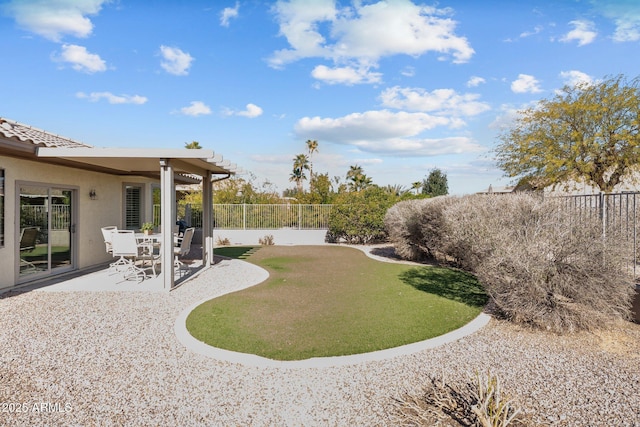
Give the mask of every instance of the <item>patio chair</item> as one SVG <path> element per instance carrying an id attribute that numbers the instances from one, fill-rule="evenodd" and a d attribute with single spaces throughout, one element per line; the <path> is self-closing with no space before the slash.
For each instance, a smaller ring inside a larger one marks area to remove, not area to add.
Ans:
<path id="1" fill-rule="evenodd" d="M 174 253 L 175 257 L 174 262 L 175 267 L 182 270 L 184 267 L 184 263 L 179 260 L 179 257 L 182 257 L 188 254 L 190 251 L 191 244 L 195 228 L 192 227 L 185 229 L 184 234 L 179 247 L 174 247 Z"/>
<path id="2" fill-rule="evenodd" d="M 120 257 L 118 260 L 110 265 L 110 269 L 114 269 L 118 272 L 122 274 L 125 280 L 136 279 L 137 283 L 146 278 L 145 270 L 137 266 L 135 263 L 137 259 L 143 256 L 141 247 L 137 243 L 134 230 L 117 230 L 112 232 L 112 253 L 114 257 Z"/>
<path id="3" fill-rule="evenodd" d="M 117 230 L 117 226 L 106 226 L 101 228 L 104 240 L 106 252 L 108 253 L 112 253 L 112 232 Z"/>
<path id="4" fill-rule="evenodd" d="M 174 247 L 176 246 L 180 246 L 183 237 L 180 233 L 180 226 L 177 224 L 172 226 L 173 230 L 173 241 Z"/>
<path id="5" fill-rule="evenodd" d="M 20 263 L 21 271 L 24 267 L 24 270 L 35 270 L 38 268 L 32 262 L 25 260 L 22 256 L 23 252 L 30 252 L 35 250 L 38 233 L 39 231 L 37 227 L 26 227 L 21 231 L 20 244 Z"/>
<path id="6" fill-rule="evenodd" d="M 157 277 L 156 265 L 160 263 L 161 257 L 160 250 L 161 244 L 155 240 L 145 240 L 141 241 L 137 241 L 138 249 L 138 253 L 137 260 L 141 260 L 143 269 L 146 270 L 146 261 L 151 261 L 151 268 L 153 272 L 154 277 Z"/>

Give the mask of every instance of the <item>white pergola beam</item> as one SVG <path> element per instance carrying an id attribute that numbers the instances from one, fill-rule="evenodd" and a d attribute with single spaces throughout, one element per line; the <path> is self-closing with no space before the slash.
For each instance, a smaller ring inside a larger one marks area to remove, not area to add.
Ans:
<path id="1" fill-rule="evenodd" d="M 161 231 L 162 235 L 161 254 L 161 268 L 164 287 L 165 291 L 170 291 L 174 285 L 174 259 L 173 226 L 175 215 L 175 193 L 174 172 L 169 159 L 161 159 L 159 165 L 161 173 Z"/>

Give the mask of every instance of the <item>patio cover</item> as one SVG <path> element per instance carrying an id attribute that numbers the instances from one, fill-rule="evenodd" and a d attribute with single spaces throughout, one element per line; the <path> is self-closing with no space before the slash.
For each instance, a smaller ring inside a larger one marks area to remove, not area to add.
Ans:
<path id="1" fill-rule="evenodd" d="M 175 215 L 175 181 L 186 183 L 198 182 L 192 175 L 202 176 L 203 194 L 203 262 L 206 267 L 213 262 L 212 182 L 216 174 L 229 176 L 236 173 L 236 165 L 223 161 L 222 156 L 215 156 L 213 150 L 201 149 L 148 149 L 130 148 L 58 147 L 54 148 L 38 147 L 36 153 L 39 158 L 46 159 L 53 163 L 84 169 L 124 176 L 131 175 L 159 179 L 161 183 L 161 232 L 163 236 L 162 247 L 162 273 L 165 291 L 174 287 L 173 242 L 173 227 Z"/>

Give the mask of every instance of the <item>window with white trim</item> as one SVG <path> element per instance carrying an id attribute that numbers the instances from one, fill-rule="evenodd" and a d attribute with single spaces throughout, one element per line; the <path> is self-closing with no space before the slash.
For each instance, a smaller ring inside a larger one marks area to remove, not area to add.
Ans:
<path id="1" fill-rule="evenodd" d="M 125 229 L 140 229 L 142 224 L 142 187 L 131 185 L 125 185 Z"/>

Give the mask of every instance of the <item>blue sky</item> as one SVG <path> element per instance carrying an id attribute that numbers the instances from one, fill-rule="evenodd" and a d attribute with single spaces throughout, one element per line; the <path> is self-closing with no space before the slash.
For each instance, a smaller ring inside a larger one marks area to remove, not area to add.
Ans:
<path id="1" fill-rule="evenodd" d="M 586 0 L 510 1 L 339 1 L 324 0 L 278 1 L 13 0 L 0 0 L 0 38 L 5 61 L 0 70 L 3 92 L 0 102 L 0 116 L 100 147 L 180 148 L 194 140 L 255 175 L 258 184 L 268 180 L 281 191 L 294 186 L 289 180 L 294 155 L 306 152 L 306 139 L 317 139 L 320 151 L 312 156 L 314 171 L 344 177 L 350 165 L 360 165 L 376 185 L 399 184 L 410 187 L 412 182 L 421 181 L 435 167 L 448 175 L 450 194 L 466 194 L 510 183 L 494 165 L 492 151 L 501 128 L 509 125 L 517 110 L 554 95 L 561 86 L 622 74 L 635 78 L 640 68 L 640 2 Z"/>

